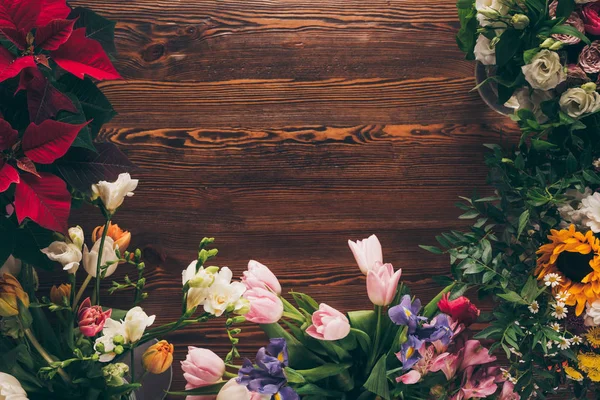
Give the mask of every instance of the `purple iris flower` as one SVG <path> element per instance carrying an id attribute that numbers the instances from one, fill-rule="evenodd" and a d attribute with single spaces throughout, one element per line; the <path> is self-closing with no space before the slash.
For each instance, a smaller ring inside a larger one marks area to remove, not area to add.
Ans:
<path id="1" fill-rule="evenodd" d="M 429 324 L 425 324 L 421 327 L 417 329 L 416 333 L 419 338 L 424 341 L 429 342 L 441 341 L 445 345 L 449 344 L 453 336 L 453 332 L 450 326 L 447 314 L 438 314 Z"/>
<path id="2" fill-rule="evenodd" d="M 268 346 L 260 348 L 256 356 L 256 366 L 250 360 L 245 359 L 239 371 L 238 375 L 237 382 L 243 385 L 247 386 L 248 390 L 262 394 L 270 394 L 281 400 L 299 400 L 300 398 L 293 389 L 286 385 L 287 381 L 284 370 L 288 363 L 287 345 L 284 338 L 271 339 Z"/>
<path id="3" fill-rule="evenodd" d="M 416 363 L 422 358 L 421 354 L 419 351 L 424 342 L 417 337 L 413 335 L 409 335 L 406 342 L 402 346 L 400 352 L 396 354 L 402 363 L 403 370 L 408 370 Z"/>
<path id="4" fill-rule="evenodd" d="M 391 320 L 397 325 L 408 326 L 408 334 L 415 334 L 419 320 L 426 320 L 425 316 L 421 318 L 418 314 L 421 308 L 421 303 L 419 299 L 415 299 L 412 303 L 410 295 L 404 295 L 399 305 L 389 308 L 388 314 Z"/>

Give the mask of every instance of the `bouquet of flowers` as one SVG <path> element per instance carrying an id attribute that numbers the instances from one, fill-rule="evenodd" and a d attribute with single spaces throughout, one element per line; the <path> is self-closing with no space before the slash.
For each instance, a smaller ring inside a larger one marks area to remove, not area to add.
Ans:
<path id="1" fill-rule="evenodd" d="M 598 76 L 600 66 L 600 3 L 588 0 L 555 0 L 551 1 L 527 0 L 458 0 L 457 4 L 461 25 L 457 38 L 460 49 L 466 53 L 468 59 L 475 59 L 488 67 L 488 79 L 497 83 L 498 103 L 515 110 L 514 117 L 526 135 L 536 135 L 552 130 L 570 131 L 597 127 L 596 114 L 600 109 L 600 95 L 597 91 Z"/>
<path id="2" fill-rule="evenodd" d="M 242 297 L 248 301 L 248 313 L 228 320 L 231 325 L 247 321 L 259 324 L 270 338 L 269 344 L 258 351 L 255 360 L 244 359 L 240 366 L 231 352 L 224 361 L 208 349 L 191 348 L 182 366 L 187 384 L 186 391 L 173 393 L 192 397 L 216 394 L 216 400 L 245 399 L 416 399 L 450 399 L 457 400 L 479 398 L 510 400 L 520 399 L 513 389 L 516 381 L 509 372 L 498 367 L 494 356 L 470 332 L 469 327 L 481 313 L 465 296 L 450 295 L 456 285 L 452 283 L 423 308 L 419 299 L 410 295 L 408 288 L 400 282 L 401 272 L 388 263 L 383 263 L 382 248 L 375 235 L 361 241 L 349 243 L 360 269 L 366 276 L 367 295 L 374 306 L 372 310 L 342 312 L 324 303 L 319 304 L 306 294 L 291 291 L 294 305 L 281 296 L 281 284 L 267 266 L 251 260 L 242 280 L 246 287 Z"/>

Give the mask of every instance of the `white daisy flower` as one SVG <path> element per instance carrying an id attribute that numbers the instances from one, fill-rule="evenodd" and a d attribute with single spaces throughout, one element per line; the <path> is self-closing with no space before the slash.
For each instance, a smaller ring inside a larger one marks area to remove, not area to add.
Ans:
<path id="1" fill-rule="evenodd" d="M 571 343 L 575 345 L 579 345 L 583 343 L 583 339 L 579 336 L 576 335 L 571 338 Z"/>
<path id="2" fill-rule="evenodd" d="M 553 309 L 555 310 L 550 314 L 554 317 L 560 320 L 566 318 L 567 316 L 568 311 L 566 305 L 565 307 L 565 303 L 560 302 L 556 302 L 558 303 L 552 304 Z"/>
<path id="3" fill-rule="evenodd" d="M 566 291 L 560 291 L 560 292 L 556 294 L 555 298 L 557 302 L 560 302 L 565 303 L 568 299 L 570 297 L 570 293 Z"/>
<path id="4" fill-rule="evenodd" d="M 549 325 L 550 328 L 557 332 L 560 332 L 561 330 L 561 325 L 559 323 L 555 322 L 554 322 Z"/>
<path id="5" fill-rule="evenodd" d="M 566 349 L 570 348 L 571 344 L 571 340 L 564 337 L 561 337 L 556 343 L 558 347 L 562 350 L 566 350 Z"/>
<path id="6" fill-rule="evenodd" d="M 561 276 L 559 274 L 555 273 L 549 273 L 544 276 L 544 281 L 546 286 L 554 288 L 555 287 L 559 285 L 562 280 Z"/>
<path id="7" fill-rule="evenodd" d="M 537 301 L 533 301 L 528 307 L 529 311 L 533 314 L 537 314 L 539 311 L 539 304 Z"/>

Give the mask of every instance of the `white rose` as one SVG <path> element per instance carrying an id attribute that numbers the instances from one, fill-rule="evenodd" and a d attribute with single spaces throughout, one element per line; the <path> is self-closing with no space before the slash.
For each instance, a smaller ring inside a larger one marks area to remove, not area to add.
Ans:
<path id="1" fill-rule="evenodd" d="M 594 233 L 600 232 L 600 193 L 597 192 L 583 199 L 582 198 L 580 211 L 587 217 L 585 221 L 585 225 L 589 227 Z"/>
<path id="2" fill-rule="evenodd" d="M 475 0 L 475 7 L 478 12 L 477 14 L 477 18 L 481 26 L 505 27 L 505 25 L 498 21 L 491 21 L 490 18 L 495 18 L 507 15 L 510 8 L 507 0 Z"/>
<path id="3" fill-rule="evenodd" d="M 535 116 L 538 123 L 545 123 L 549 118 L 543 113 L 541 106 L 542 102 L 552 99 L 554 95 L 552 91 L 535 90 L 531 90 L 528 88 L 521 88 L 514 92 L 513 96 L 505 104 L 506 107 L 515 109 L 517 111 L 523 109 L 531 111 Z"/>
<path id="4" fill-rule="evenodd" d="M 8 273 L 16 277 L 20 273 L 21 269 L 21 260 L 15 258 L 14 256 L 10 255 L 3 265 L 0 269 L 0 278 L 4 273 Z"/>
<path id="5" fill-rule="evenodd" d="M 592 191 L 590 188 L 586 187 L 583 193 L 575 189 L 567 189 L 565 193 L 568 202 L 557 208 L 562 220 L 558 226 L 562 229 L 567 229 L 571 224 L 575 224 L 578 229 L 585 229 L 588 219 L 585 211 L 582 211 L 582 200 L 592 195 Z"/>
<path id="6" fill-rule="evenodd" d="M 197 264 L 197 260 L 195 260 L 184 270 L 182 272 L 182 284 L 184 285 L 189 282 L 190 289 L 189 287 L 187 294 L 187 309 L 190 310 L 204 303 L 209 293 L 209 288 L 215 280 L 215 274 L 211 269 L 213 268 L 205 269 L 202 267 L 196 272 Z"/>
<path id="7" fill-rule="evenodd" d="M 118 176 L 118 179 L 114 182 L 101 181 L 96 184 L 92 185 L 92 199 L 100 198 L 106 209 L 112 214 L 123 202 L 125 197 L 131 197 L 138 184 L 138 179 L 131 179 L 129 173 L 123 173 Z"/>
<path id="8" fill-rule="evenodd" d="M 534 56 L 530 63 L 521 67 L 524 75 L 527 81 L 533 89 L 548 90 L 555 88 L 560 83 L 566 80 L 566 73 L 559 56 L 556 52 L 544 49 Z"/>
<path id="9" fill-rule="evenodd" d="M 600 109 L 600 94 L 595 91 L 587 91 L 582 88 L 578 87 L 576 88 L 572 88 L 563 93 L 559 101 L 560 109 L 572 118 L 577 118 L 583 115 L 595 112 Z"/>
<path id="10" fill-rule="evenodd" d="M 267 400 L 271 399 L 271 395 L 260 394 L 255 392 L 250 392 L 245 385 L 242 385 L 237 382 L 236 378 L 232 378 L 222 387 L 217 396 L 215 400 Z"/>
<path id="11" fill-rule="evenodd" d="M 68 232 L 71 242 L 80 249 L 81 249 L 84 243 L 84 233 L 81 227 L 80 226 L 76 226 L 76 227 L 69 228 Z"/>
<path id="12" fill-rule="evenodd" d="M 153 324 L 155 320 L 155 315 L 149 316 L 144 312 L 142 308 L 138 306 L 131 309 L 127 312 L 125 319 L 123 322 L 126 337 L 129 342 L 137 342 L 141 338 L 145 331 L 145 329 Z"/>
<path id="13" fill-rule="evenodd" d="M 27 394 L 22 387 L 20 383 L 14 376 L 4 373 L 0 372 L 0 400 L 28 400 Z"/>
<path id="14" fill-rule="evenodd" d="M 119 259 L 115 253 L 114 242 L 111 237 L 107 236 L 105 239 L 101 261 L 101 267 L 110 263 L 107 269 L 105 277 L 108 277 L 114 273 L 118 265 L 118 261 Z M 101 239 L 98 239 L 90 251 L 87 247 L 87 245 L 84 245 L 83 258 L 83 265 L 87 273 L 93 277 L 96 277 L 96 271 L 98 259 L 98 254 L 100 247 Z"/>
<path id="15" fill-rule="evenodd" d="M 244 283 L 236 282 L 231 283 L 231 279 L 233 275 L 230 269 L 226 267 L 223 267 L 216 276 L 212 285 L 210 286 L 208 295 L 204 303 L 204 309 L 205 311 L 218 317 L 228 310 L 233 311 L 243 308 L 246 304 L 241 297 L 246 290 Z"/>
<path id="16" fill-rule="evenodd" d="M 600 300 L 597 300 L 592 303 L 586 303 L 586 312 L 584 317 L 585 321 L 585 325 L 591 327 L 600 325 Z"/>
<path id="17" fill-rule="evenodd" d="M 495 65 L 496 61 L 495 48 L 491 47 L 491 42 L 488 38 L 481 34 L 480 34 L 477 40 L 474 50 L 475 58 L 483 64 L 486 65 Z"/>
<path id="18" fill-rule="evenodd" d="M 75 244 L 58 241 L 50 243 L 50 246 L 41 250 L 50 260 L 59 262 L 63 265 L 63 269 L 69 273 L 72 274 L 76 273 L 82 259 L 82 251 Z"/>

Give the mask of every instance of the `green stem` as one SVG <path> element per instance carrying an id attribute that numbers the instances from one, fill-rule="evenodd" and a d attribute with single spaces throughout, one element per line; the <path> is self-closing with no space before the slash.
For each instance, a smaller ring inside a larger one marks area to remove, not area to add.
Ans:
<path id="1" fill-rule="evenodd" d="M 100 289 L 101 273 L 100 273 L 102 262 L 102 258 L 105 241 L 107 234 L 110 221 L 111 218 L 108 214 L 104 227 L 98 252 L 98 256 L 97 260 L 96 271 L 95 294 L 96 294 L 95 303 L 96 305 L 100 305 Z"/>
<path id="2" fill-rule="evenodd" d="M 42 357 L 48 364 L 50 367 L 55 362 L 42 346 L 34 335 L 29 328 L 28 328 L 23 331 L 33 346 Z M 61 377 L 65 383 L 69 384 L 71 383 L 71 379 L 67 373 L 61 368 L 57 368 L 57 372 Z"/>
<path id="3" fill-rule="evenodd" d="M 382 307 L 376 305 L 374 308 L 377 315 L 377 319 L 374 343 L 368 365 L 369 365 L 369 371 L 373 367 L 375 362 L 378 360 L 379 352 L 379 347 L 381 332 L 381 321 Z"/>
<path id="4" fill-rule="evenodd" d="M 82 285 L 77 293 L 73 302 L 72 307 L 73 311 L 76 311 L 77 306 L 84 292 L 92 278 L 92 275 L 88 275 L 82 284 Z"/>

